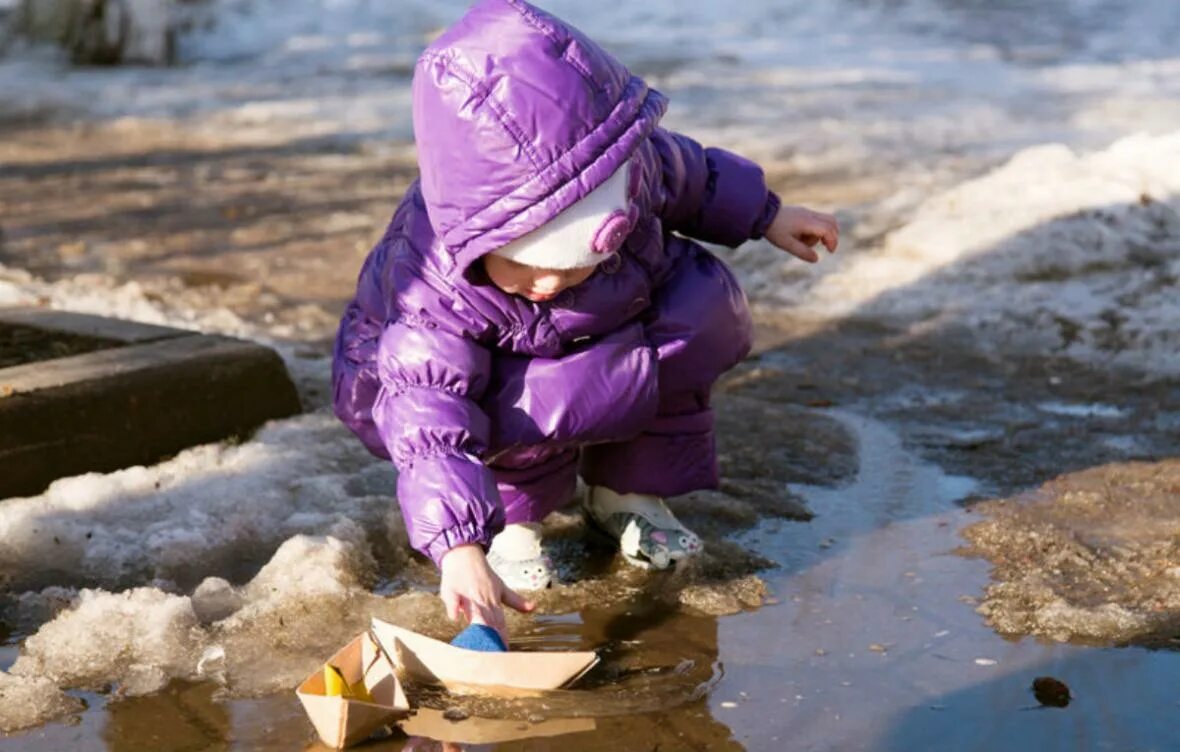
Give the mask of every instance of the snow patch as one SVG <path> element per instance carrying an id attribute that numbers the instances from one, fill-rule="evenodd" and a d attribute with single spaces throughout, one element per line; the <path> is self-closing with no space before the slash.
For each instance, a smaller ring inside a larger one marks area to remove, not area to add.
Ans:
<path id="1" fill-rule="evenodd" d="M 889 235 L 878 248 L 850 248 L 823 264 L 814 276 L 787 278 L 789 262 L 776 269 L 746 273 L 757 294 L 814 317 L 862 316 L 894 319 L 926 331 L 949 326 L 970 327 L 983 347 L 1010 351 L 1052 350 L 1090 362 L 1119 364 L 1157 374 L 1180 374 L 1180 303 L 1173 291 L 1180 274 L 1180 144 L 1180 131 L 1160 136 L 1139 135 L 1126 138 L 1101 151 L 1080 155 L 1059 144 L 1025 149 L 1000 168 L 925 200 L 908 223 Z"/>
<path id="2" fill-rule="evenodd" d="M 148 586 L 120 592 L 84 589 L 76 593 L 70 605 L 24 641 L 22 654 L 11 668 L 11 676 L 59 687 L 105 691 L 113 687 L 120 695 L 133 696 L 158 691 L 173 679 L 220 681 L 236 696 L 286 690 L 304 676 L 324 656 L 364 629 L 370 614 L 390 608 L 385 599 L 370 592 L 377 568 L 361 526 L 346 520 L 334 524 L 330 536 L 297 535 L 287 540 L 251 581 L 237 590 L 225 581 L 205 580 L 191 597 Z M 227 614 L 219 619 L 209 608 L 214 598 Z M 411 622 L 419 608 L 411 605 L 401 616 Z"/>
<path id="3" fill-rule="evenodd" d="M 84 710 L 83 702 L 60 691 L 52 681 L 43 677 L 26 677 L 16 676 L 0 671 L 0 732 L 10 732 L 43 724 Z"/>
<path id="4" fill-rule="evenodd" d="M 81 274 L 53 282 L 46 281 L 23 270 L 0 264 L 0 306 L 34 306 L 107 316 L 153 324 L 254 339 L 266 339 L 271 333 L 243 320 L 227 308 L 210 305 L 201 292 L 184 288 L 178 281 L 118 282 L 112 276 L 97 274 Z"/>
<path id="5" fill-rule="evenodd" d="M 23 653 L 10 670 L 13 675 L 29 677 L 46 677 L 59 686 L 99 690 L 116 681 L 127 695 L 138 695 L 158 691 L 172 678 L 195 678 L 195 665 L 204 641 L 188 598 L 166 593 L 154 588 L 137 588 L 117 594 L 93 590 L 82 590 L 72 608 L 43 626 L 24 642 Z"/>
<path id="6" fill-rule="evenodd" d="M 347 519 L 379 533 L 389 527 L 386 517 L 394 502 L 395 477 L 391 465 L 368 455 L 334 416 L 322 412 L 269 423 L 243 445 L 218 444 L 195 447 L 153 467 L 135 467 L 108 474 L 91 474 L 58 480 L 39 496 L 9 499 L 0 508 L 0 536 L 6 544 L 0 552 L 0 568 L 11 590 L 28 590 L 52 584 L 121 587 L 161 579 L 192 587 L 209 575 L 236 579 L 252 572 L 285 540 L 294 535 L 323 533 Z M 368 480 L 358 486 L 357 475 Z"/>

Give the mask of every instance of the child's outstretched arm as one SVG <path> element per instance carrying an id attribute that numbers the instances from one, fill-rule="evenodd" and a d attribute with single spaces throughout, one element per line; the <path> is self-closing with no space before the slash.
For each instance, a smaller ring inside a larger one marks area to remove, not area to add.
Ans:
<path id="1" fill-rule="evenodd" d="M 662 172 L 657 184 L 661 189 L 655 199 L 653 208 L 663 221 L 665 228 L 700 240 L 735 247 L 748 240 L 762 237 L 780 208 L 780 198 L 767 188 L 762 168 L 753 162 L 726 150 L 703 146 L 686 135 L 657 128 L 650 138 L 656 150 Z"/>
<path id="2" fill-rule="evenodd" d="M 488 447 L 490 420 L 477 403 L 486 388 L 491 366 L 489 352 L 469 339 L 442 330 L 436 322 L 404 316 L 386 326 L 379 341 L 377 359 L 381 388 L 371 414 L 399 473 L 397 494 L 412 546 L 434 560 L 442 572 L 440 594 L 452 619 L 462 613 L 470 621 L 485 623 L 499 630 L 507 643 L 502 603 L 521 611 L 530 611 L 533 605 L 506 587 L 488 566 L 483 554 L 491 539 L 503 526 L 503 512 L 494 478 L 479 457 Z"/>
<path id="3" fill-rule="evenodd" d="M 781 205 L 779 197 L 766 186 L 763 170 L 755 163 L 731 152 L 717 148 L 706 148 L 687 136 L 657 128 L 651 137 L 661 164 L 661 189 L 654 206 L 666 228 L 700 240 L 736 247 L 747 240 L 765 237 L 775 245 L 806 261 L 816 261 L 819 257 L 811 247 L 821 241 L 829 251 L 835 251 L 838 243 L 838 227 L 835 217 L 799 207 Z"/>

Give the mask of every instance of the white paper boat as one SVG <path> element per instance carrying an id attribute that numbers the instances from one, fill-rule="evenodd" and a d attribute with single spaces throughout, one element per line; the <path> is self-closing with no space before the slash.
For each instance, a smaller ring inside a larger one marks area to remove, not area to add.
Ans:
<path id="1" fill-rule="evenodd" d="M 570 684 L 582 676 L 599 661 L 597 654 L 589 651 L 577 652 L 486 652 L 463 649 L 374 618 L 372 622 L 372 632 L 381 647 L 395 662 L 408 678 L 430 684 L 440 684 L 451 690 L 498 694 L 517 694 L 556 689 Z"/>

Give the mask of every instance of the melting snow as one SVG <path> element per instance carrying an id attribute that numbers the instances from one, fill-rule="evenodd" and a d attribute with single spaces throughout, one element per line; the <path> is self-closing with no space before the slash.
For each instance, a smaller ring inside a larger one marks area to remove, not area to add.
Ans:
<path id="1" fill-rule="evenodd" d="M 808 315 L 886 317 L 910 323 L 915 331 L 955 325 L 972 328 L 983 347 L 1058 351 L 1099 364 L 1117 363 L 1156 374 L 1180 374 L 1180 301 L 1174 293 L 1174 281 L 1180 274 L 1180 131 L 1160 136 L 1139 135 L 1126 138 L 1101 151 L 1079 155 L 1059 144 L 1024 149 L 998 169 L 923 201 L 911 221 L 889 235 L 878 248 L 853 248 L 829 260 L 807 279 L 794 277 L 790 261 L 768 269 L 743 266 L 756 294 Z"/>

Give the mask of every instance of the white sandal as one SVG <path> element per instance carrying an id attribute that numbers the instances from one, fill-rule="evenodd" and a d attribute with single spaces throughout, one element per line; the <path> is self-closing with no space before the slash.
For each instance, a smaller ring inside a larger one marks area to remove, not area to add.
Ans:
<path id="1" fill-rule="evenodd" d="M 550 586 L 553 578 L 551 560 L 543 554 L 541 543 L 541 523 L 519 523 L 506 525 L 503 531 L 494 537 L 487 555 L 487 560 L 492 569 L 510 589 L 517 591 L 541 590 Z"/>
<path id="2" fill-rule="evenodd" d="M 587 489 L 583 506 L 591 522 L 619 542 L 621 553 L 628 562 L 638 567 L 662 570 L 673 566 L 676 562 L 699 554 L 704 550 L 701 538 L 678 522 L 661 497 L 644 494 L 619 494 L 600 485 Z"/>

